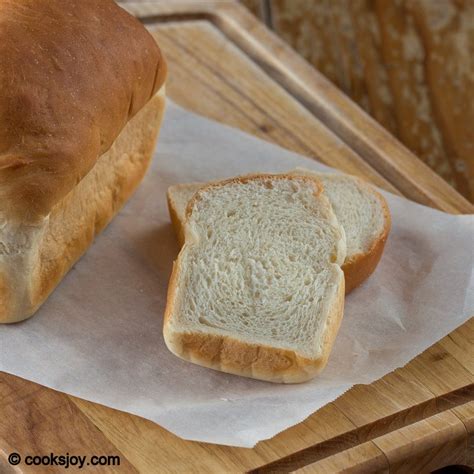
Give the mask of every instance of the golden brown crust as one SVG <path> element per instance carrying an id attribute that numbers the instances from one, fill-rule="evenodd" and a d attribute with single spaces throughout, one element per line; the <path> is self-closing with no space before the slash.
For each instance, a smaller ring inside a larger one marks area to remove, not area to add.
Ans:
<path id="1" fill-rule="evenodd" d="M 98 158 L 108 150 L 129 120 L 147 103 L 164 82 L 166 71 L 165 62 L 154 39 L 138 21 L 110 0 L 1 0 L 0 8 L 0 219 L 28 222 L 38 222 L 50 213 L 55 204 L 65 197 L 94 166 Z"/>
<path id="2" fill-rule="evenodd" d="M 9 266 L 7 258 L 0 257 L 0 323 L 8 323 L 20 321 L 32 315 L 44 301 L 71 267 L 87 249 L 95 237 L 109 222 L 134 191 L 145 173 L 153 152 L 164 109 L 165 97 L 163 88 L 125 127 L 110 149 L 100 157 L 93 169 L 86 176 L 68 195 L 55 205 L 50 214 L 39 229 L 36 243 L 29 249 L 25 249 L 21 254 L 21 260 Z M 9 282 L 16 281 L 13 289 Z"/>
<path id="3" fill-rule="evenodd" d="M 319 373 L 325 367 L 325 360 L 311 360 L 297 355 L 294 351 L 275 348 L 243 342 L 227 336 L 197 333 L 175 333 L 167 337 L 166 343 L 171 352 L 179 357 L 202 366 L 223 372 L 276 383 L 299 383 L 309 380 Z"/>
<path id="4" fill-rule="evenodd" d="M 165 342 L 169 350 L 179 357 L 202 366 L 232 374 L 278 383 L 300 383 L 311 379 L 323 370 L 326 364 L 342 320 L 344 303 L 344 280 L 341 270 L 334 301 L 329 301 L 330 311 L 321 356 L 315 360 L 299 355 L 293 350 L 273 347 L 241 341 L 226 335 L 195 332 L 183 332 L 174 328 L 173 315 L 176 308 L 179 275 L 182 265 L 182 259 L 187 246 L 192 238 L 191 234 L 187 235 L 186 230 L 181 228 L 181 223 L 172 200 L 168 193 L 168 203 L 174 226 L 181 229 L 185 242 L 177 259 L 174 263 L 169 283 L 163 328 Z M 240 184 L 255 180 L 263 181 L 292 179 L 309 182 L 314 186 L 315 196 L 319 196 L 323 191 L 322 184 L 315 178 L 304 176 L 294 176 L 278 174 L 254 174 L 213 183 L 209 183 L 196 192 L 188 204 L 186 212 L 188 219 L 192 212 L 193 208 L 203 192 L 232 183 Z"/>
<path id="5" fill-rule="evenodd" d="M 345 261 L 342 267 L 345 276 L 346 294 L 350 293 L 354 289 L 363 283 L 375 270 L 382 256 L 384 249 L 391 227 L 391 216 L 388 206 L 384 197 L 374 189 L 370 188 L 371 192 L 376 195 L 382 206 L 384 214 L 384 227 L 382 232 L 374 241 L 372 245 L 368 251 L 352 256 Z"/>

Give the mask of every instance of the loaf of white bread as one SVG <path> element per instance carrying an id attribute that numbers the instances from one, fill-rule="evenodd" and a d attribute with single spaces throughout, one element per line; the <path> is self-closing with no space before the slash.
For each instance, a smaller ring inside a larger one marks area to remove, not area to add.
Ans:
<path id="1" fill-rule="evenodd" d="M 152 155 L 164 108 L 166 64 L 154 39 L 140 23 L 111 0 L 24 0 L 0 2 L 0 323 L 17 322 L 32 315 L 130 196 L 144 175 Z"/>
<path id="2" fill-rule="evenodd" d="M 364 180 L 349 175 L 336 173 L 318 173 L 302 168 L 297 168 L 286 173 L 290 175 L 300 175 L 312 177 L 320 180 L 324 188 L 324 192 L 331 204 L 335 214 L 339 222 L 345 230 L 347 246 L 347 255 L 342 267 L 344 271 L 346 294 L 358 286 L 373 273 L 382 255 L 391 225 L 391 219 L 387 204 L 383 196 Z M 180 244 L 184 244 L 184 224 L 187 205 L 192 197 L 205 183 L 194 183 L 175 184 L 169 188 L 167 193 L 168 205 L 172 222 Z"/>

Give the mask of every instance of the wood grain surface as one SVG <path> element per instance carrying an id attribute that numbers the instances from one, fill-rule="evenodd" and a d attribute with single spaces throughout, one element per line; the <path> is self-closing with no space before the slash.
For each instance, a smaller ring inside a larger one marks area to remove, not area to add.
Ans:
<path id="1" fill-rule="evenodd" d="M 445 465 L 444 452 L 452 454 L 451 458 L 468 459 L 473 442 L 474 427 L 472 401 L 474 396 L 472 353 L 474 325 L 471 320 L 402 368 L 369 385 L 354 387 L 340 398 L 324 407 L 303 422 L 250 449 L 184 441 L 150 421 L 60 393 L 0 372 L 0 472 L 29 472 L 22 464 L 13 471 L 7 460 L 9 453 L 15 451 L 21 454 L 43 455 L 51 451 L 87 454 L 120 455 L 122 465 L 102 472 L 131 473 L 280 471 L 337 472 L 348 468 L 354 472 L 370 472 L 399 469 L 410 456 L 417 462 L 412 465 L 433 468 Z M 165 4 L 166 12 L 153 10 L 148 22 L 168 59 L 170 71 L 167 89 L 173 100 L 205 115 L 368 179 L 386 189 L 399 190 L 399 186 L 386 177 L 303 104 L 284 87 L 279 73 L 271 74 L 255 58 L 255 46 L 248 55 L 244 47 L 248 42 L 236 43 L 220 27 L 228 20 L 196 15 L 196 10 L 177 2 L 173 8 Z M 447 207 L 460 213 L 466 204 L 453 190 L 437 192 L 432 180 L 433 174 L 428 170 L 421 183 L 431 181 L 431 187 L 416 195 L 429 196 L 433 205 L 447 195 Z M 237 5 L 233 19 L 242 16 L 248 34 L 260 30 Z M 214 15 L 227 15 L 227 1 L 223 12 L 214 4 Z M 279 49 L 269 39 L 265 37 L 262 44 Z M 83 472 L 101 472 L 92 468 Z M 366 140 L 374 146 L 377 140 Z"/>

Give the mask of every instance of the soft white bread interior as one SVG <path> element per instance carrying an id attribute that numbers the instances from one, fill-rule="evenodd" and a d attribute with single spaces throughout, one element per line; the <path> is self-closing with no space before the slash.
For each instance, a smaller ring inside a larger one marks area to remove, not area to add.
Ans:
<path id="1" fill-rule="evenodd" d="M 27 318 L 35 312 L 71 267 L 87 249 L 95 237 L 109 222 L 130 196 L 145 174 L 153 153 L 165 106 L 165 89 L 164 85 L 139 113 L 129 121 L 109 150 L 99 158 L 92 169 L 69 194 L 55 205 L 49 215 L 34 224 L 0 222 L 0 323 L 13 323 Z"/>
<path id="2" fill-rule="evenodd" d="M 287 174 L 315 177 L 320 180 L 323 184 L 325 194 L 328 198 L 339 222 L 345 230 L 347 246 L 347 256 L 342 268 L 344 272 L 346 293 L 358 286 L 373 273 L 381 257 L 390 230 L 391 222 L 389 210 L 385 200 L 370 184 L 358 178 L 344 174 L 326 173 L 318 173 L 302 168 L 296 168 Z M 174 228 L 181 245 L 184 241 L 184 226 L 186 206 L 196 191 L 202 187 L 205 183 L 185 183 L 171 186 L 167 193 L 169 209 Z"/>
<path id="3" fill-rule="evenodd" d="M 179 357 L 204 366 L 230 373 L 275 382 L 294 383 L 311 379 L 324 368 L 341 322 L 344 297 L 344 277 L 340 265 L 344 261 L 346 252 L 345 236 L 318 181 L 310 177 L 277 175 L 254 175 L 212 184 L 198 190 L 188 204 L 184 229 L 185 243 L 174 266 L 169 286 L 164 325 L 164 338 L 169 349 Z"/>
<path id="4" fill-rule="evenodd" d="M 391 218 L 388 206 L 384 197 L 372 186 L 364 180 L 346 174 L 326 173 L 318 173 L 302 168 L 296 168 L 291 174 L 317 177 L 323 184 L 325 193 L 331 204 L 339 222 L 343 227 L 346 233 L 347 251 L 346 259 L 342 267 L 345 276 L 346 288 L 346 293 L 350 292 L 368 278 L 374 271 L 380 261 L 391 226 Z"/>

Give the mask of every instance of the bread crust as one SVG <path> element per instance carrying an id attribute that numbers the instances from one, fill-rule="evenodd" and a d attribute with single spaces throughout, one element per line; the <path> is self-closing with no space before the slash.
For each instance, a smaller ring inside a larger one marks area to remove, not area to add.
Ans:
<path id="1" fill-rule="evenodd" d="M 384 224 L 383 229 L 366 252 L 360 253 L 355 255 L 347 256 L 345 262 L 341 267 L 344 273 L 345 279 L 345 292 L 348 294 L 357 287 L 361 285 L 375 270 L 381 258 L 391 227 L 391 217 L 389 209 L 385 199 L 382 195 L 371 186 L 361 179 L 354 177 L 350 178 L 357 180 L 361 186 L 374 195 L 380 203 L 383 210 L 384 218 Z M 167 194 L 169 212 L 175 233 L 181 246 L 184 244 L 184 226 L 183 219 L 180 215 L 178 205 L 175 201 L 170 187 Z M 186 187 L 198 189 L 205 184 L 196 182 L 181 185 Z M 298 175 L 297 171 L 290 171 L 291 175 Z"/>
<path id="2" fill-rule="evenodd" d="M 133 17 L 111 0 L 1 0 L 0 8 L 0 222 L 38 223 L 48 215 L 56 204 L 68 194 L 94 166 L 99 158 L 108 151 L 124 127 L 158 91 L 164 82 L 166 74 L 166 65 L 158 46 L 149 32 Z"/>
<path id="3" fill-rule="evenodd" d="M 146 106 L 127 124 L 110 149 L 100 157 L 91 171 L 80 181 L 76 187 L 54 206 L 49 215 L 39 223 L 32 226 L 22 225 L 18 231 L 12 234 L 12 240 L 16 245 L 23 240 L 24 244 L 8 254 L 0 250 L 0 323 L 11 323 L 20 321 L 32 316 L 73 265 L 88 248 L 96 236 L 110 221 L 134 191 L 145 174 L 152 157 L 165 106 L 165 93 L 164 85 Z M 0 236 L 5 237 L 5 231 Z"/>
<path id="4" fill-rule="evenodd" d="M 342 320 L 344 305 L 344 278 L 341 268 L 334 264 L 337 275 L 332 292 L 326 304 L 329 308 L 327 320 L 327 326 L 320 356 L 314 359 L 307 358 L 290 349 L 277 348 L 266 345 L 242 341 L 227 335 L 198 332 L 181 331 L 174 328 L 173 316 L 178 298 L 178 281 L 182 266 L 182 260 L 188 244 L 193 238 L 192 234 L 186 231 L 186 225 L 181 234 L 184 238 L 184 245 L 174 263 L 169 283 L 163 327 L 164 340 L 169 350 L 178 357 L 205 367 L 228 373 L 276 383 L 300 383 L 311 379 L 323 370 L 326 365 Z M 295 178 L 294 176 L 278 174 L 252 174 L 206 185 L 196 192 L 188 204 L 186 212 L 187 218 L 192 214 L 194 205 L 202 193 L 213 187 L 218 187 L 231 183 L 245 183 L 252 180 L 269 180 Z M 322 184 L 312 177 L 298 175 L 297 179 L 309 182 L 314 186 L 316 196 L 321 196 L 323 188 Z M 168 204 L 175 217 L 176 223 L 181 229 L 181 223 L 175 210 L 174 205 L 168 193 Z"/>

